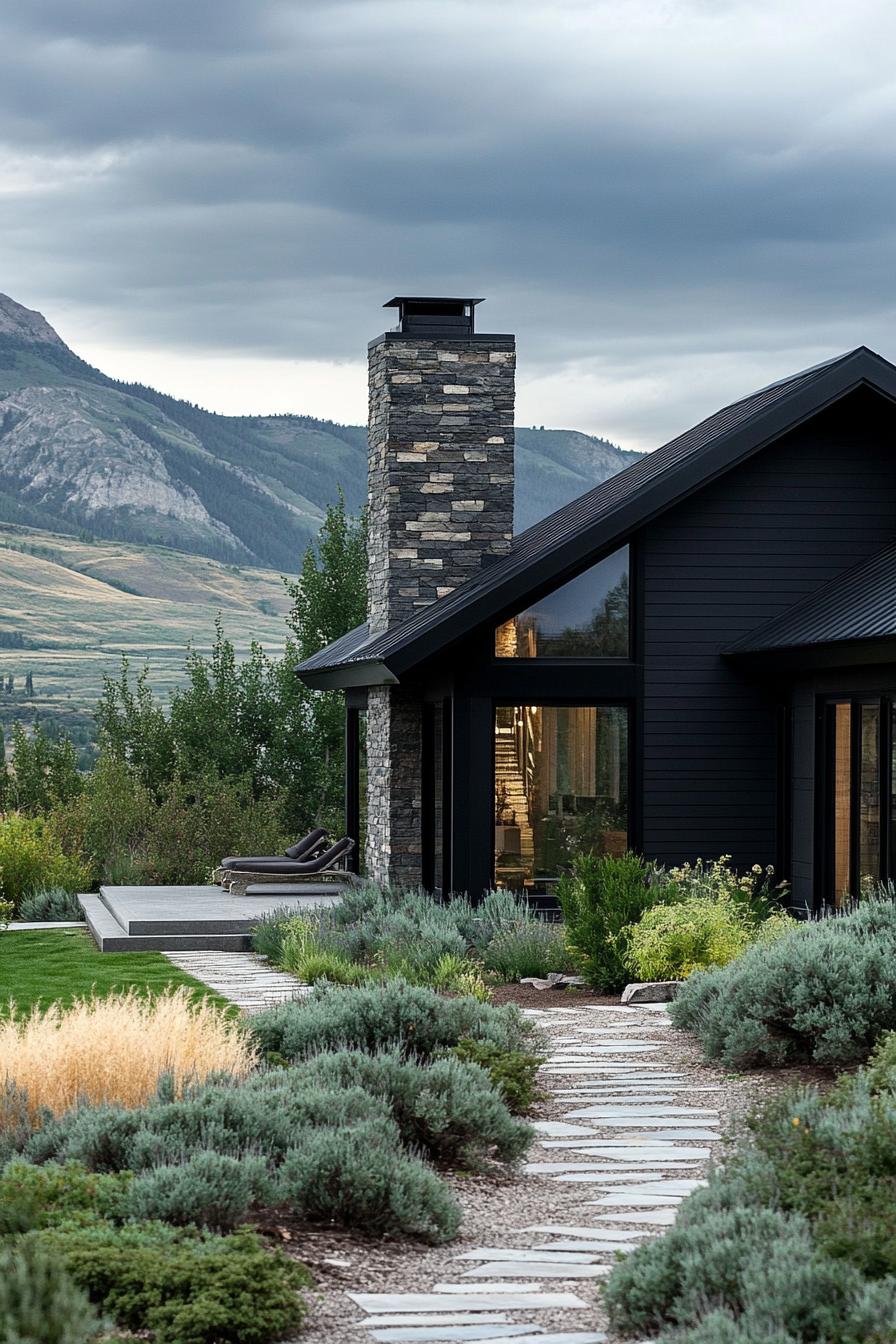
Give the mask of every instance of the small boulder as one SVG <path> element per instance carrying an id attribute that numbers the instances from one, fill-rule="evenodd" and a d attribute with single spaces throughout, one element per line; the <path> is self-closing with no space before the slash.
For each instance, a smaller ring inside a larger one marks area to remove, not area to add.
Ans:
<path id="1" fill-rule="evenodd" d="M 675 998 L 682 982 L 673 980 L 665 981 L 630 983 L 622 993 L 621 999 L 622 1003 L 644 1003 L 667 1002 Z"/>
<path id="2" fill-rule="evenodd" d="M 549 973 L 547 978 L 529 977 L 521 979 L 520 984 L 528 984 L 539 990 L 552 989 L 558 990 L 573 986 L 581 986 L 585 984 L 583 977 L 567 975 L 560 973 Z"/>

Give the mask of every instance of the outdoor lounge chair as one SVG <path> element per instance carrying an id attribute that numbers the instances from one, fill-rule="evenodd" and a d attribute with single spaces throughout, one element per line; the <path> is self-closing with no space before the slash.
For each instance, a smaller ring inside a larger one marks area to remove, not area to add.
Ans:
<path id="1" fill-rule="evenodd" d="M 279 863 L 285 860 L 304 861 L 312 858 L 329 844 L 326 828 L 317 827 L 285 850 L 284 855 L 252 856 L 230 856 L 222 859 L 214 875 L 215 880 L 220 882 L 224 873 L 242 865 Z"/>
<path id="2" fill-rule="evenodd" d="M 321 883 L 346 879 L 346 864 L 354 846 L 354 840 L 344 837 L 313 858 L 306 860 L 291 860 L 284 858 L 250 859 L 234 860 L 234 865 L 223 872 L 220 882 L 224 889 L 235 895 L 245 894 L 246 887 L 254 884 L 288 883 L 297 884 L 305 882 Z"/>

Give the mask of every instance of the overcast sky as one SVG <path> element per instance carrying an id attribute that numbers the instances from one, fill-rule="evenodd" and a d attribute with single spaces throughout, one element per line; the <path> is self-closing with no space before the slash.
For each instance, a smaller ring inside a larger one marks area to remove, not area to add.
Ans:
<path id="1" fill-rule="evenodd" d="M 479 327 L 518 334 L 518 422 L 587 429 L 632 447 L 652 447 L 728 399 L 861 342 L 896 359 L 896 8 L 886 0 L 618 0 L 0 0 L 0 290 L 43 312 L 73 349 L 114 375 L 145 381 L 223 412 L 290 410 L 358 422 L 366 415 L 366 341 L 393 321 L 379 306 L 395 292 L 484 294 Z"/>

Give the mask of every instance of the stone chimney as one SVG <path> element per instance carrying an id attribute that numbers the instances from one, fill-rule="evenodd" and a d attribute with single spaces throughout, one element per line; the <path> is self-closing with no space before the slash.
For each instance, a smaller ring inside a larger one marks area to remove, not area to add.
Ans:
<path id="1" fill-rule="evenodd" d="M 397 297 L 384 306 L 398 308 L 399 326 L 369 343 L 368 560 L 369 622 L 376 633 L 401 623 L 454 590 L 480 569 L 484 558 L 509 551 L 513 527 L 515 337 L 475 333 L 476 299 Z M 413 883 L 421 880 L 421 713 L 419 701 L 401 688 L 371 688 L 368 700 L 368 830 L 366 863 L 368 875 L 382 882 Z"/>

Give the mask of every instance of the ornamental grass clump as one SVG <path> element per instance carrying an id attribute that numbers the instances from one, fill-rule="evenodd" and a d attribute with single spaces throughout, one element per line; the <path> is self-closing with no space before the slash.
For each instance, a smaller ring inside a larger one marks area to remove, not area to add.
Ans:
<path id="1" fill-rule="evenodd" d="M 896 905 L 886 900 L 871 900 L 848 914 L 800 924 L 769 945 L 753 946 L 723 969 L 693 974 L 685 983 L 670 1010 L 674 1025 L 693 1031 L 707 1055 L 735 1068 L 808 1062 L 836 1067 L 865 1061 L 881 1034 L 896 1027 Z"/>
<path id="2" fill-rule="evenodd" d="M 242 1078 L 257 1064 L 254 1045 L 242 1026 L 206 1000 L 193 998 L 185 986 L 147 1000 L 132 991 L 107 997 L 78 1000 L 65 1011 L 55 1004 L 43 1009 L 37 1008 L 23 1020 L 12 1018 L 0 1022 L 0 1084 L 11 1085 L 25 1094 L 32 1121 L 38 1123 L 43 1110 L 57 1115 L 82 1102 L 113 1102 L 125 1107 L 139 1107 L 155 1094 L 160 1075 L 168 1075 L 177 1091 L 187 1082 L 221 1071 Z"/>

